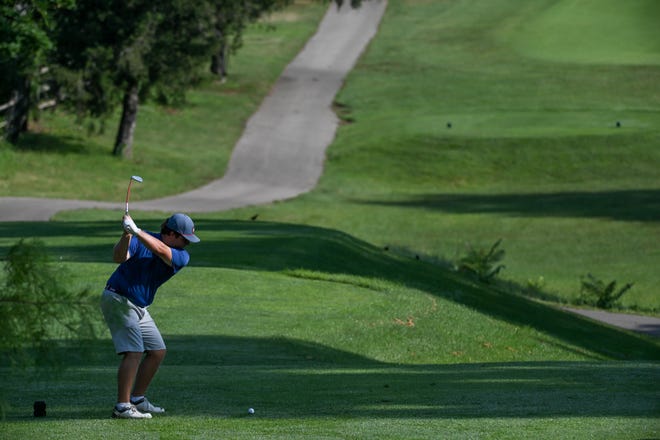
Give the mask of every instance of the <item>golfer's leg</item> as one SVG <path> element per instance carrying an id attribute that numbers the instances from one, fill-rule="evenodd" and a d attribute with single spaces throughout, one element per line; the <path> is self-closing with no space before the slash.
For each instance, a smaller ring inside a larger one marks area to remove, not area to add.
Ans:
<path id="1" fill-rule="evenodd" d="M 138 368 L 133 391 L 133 395 L 138 396 L 144 396 L 150 384 L 166 354 L 166 349 L 161 350 L 155 350 L 147 351 L 145 356 Z"/>
<path id="2" fill-rule="evenodd" d="M 139 367 L 133 391 L 133 396 L 144 396 L 150 384 L 165 356 L 166 352 L 166 347 L 161 334 L 153 319 L 146 308 L 142 310 L 143 315 L 140 321 L 140 327 L 146 355 Z"/>
<path id="3" fill-rule="evenodd" d="M 136 377 L 142 356 L 142 352 L 126 352 L 120 364 L 118 371 L 118 390 L 117 403 L 128 403 L 130 400 L 131 391 Z"/>

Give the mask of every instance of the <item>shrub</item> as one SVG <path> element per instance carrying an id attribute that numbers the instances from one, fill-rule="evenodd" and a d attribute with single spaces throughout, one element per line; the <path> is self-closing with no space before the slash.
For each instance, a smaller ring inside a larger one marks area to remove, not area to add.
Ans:
<path id="1" fill-rule="evenodd" d="M 588 274 L 581 279 L 581 301 L 584 303 L 594 305 L 599 308 L 606 309 L 611 309 L 616 301 L 622 297 L 628 290 L 632 288 L 633 283 L 629 283 L 617 290 L 617 282 L 613 281 L 606 283 L 590 274 Z"/>
<path id="2" fill-rule="evenodd" d="M 462 257 L 458 263 L 458 271 L 468 274 L 477 278 L 480 282 L 490 283 L 499 273 L 506 266 L 499 264 L 503 259 L 506 252 L 502 249 L 497 249 L 503 240 L 499 239 L 488 249 L 476 249 L 471 246 L 466 256 Z"/>
<path id="3" fill-rule="evenodd" d="M 96 303 L 88 290 L 73 292 L 69 290 L 66 271 L 51 262 L 44 244 L 37 240 L 21 240 L 9 249 L 5 266 L 5 283 L 0 292 L 0 350 L 9 356 L 14 362 L 29 363 L 47 361 L 54 361 L 53 354 L 58 342 L 66 339 L 92 337 L 94 333 L 94 322 Z"/>

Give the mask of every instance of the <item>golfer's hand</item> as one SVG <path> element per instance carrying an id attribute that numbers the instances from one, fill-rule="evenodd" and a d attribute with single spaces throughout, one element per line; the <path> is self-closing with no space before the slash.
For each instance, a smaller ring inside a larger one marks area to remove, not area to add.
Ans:
<path id="1" fill-rule="evenodd" d="M 141 231 L 141 229 L 137 227 L 137 226 L 133 220 L 129 215 L 124 215 L 123 220 L 123 227 L 124 231 L 130 234 L 134 235 L 138 235 Z"/>

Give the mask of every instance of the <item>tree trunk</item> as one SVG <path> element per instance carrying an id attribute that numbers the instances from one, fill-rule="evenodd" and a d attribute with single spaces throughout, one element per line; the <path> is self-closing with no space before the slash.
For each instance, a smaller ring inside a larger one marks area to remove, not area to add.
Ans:
<path id="1" fill-rule="evenodd" d="M 7 115 L 6 138 L 11 144 L 16 144 L 21 133 L 27 131 L 28 127 L 28 119 L 30 103 L 29 85 L 29 80 L 26 78 L 18 82 L 18 86 L 12 94 L 13 105 L 9 110 Z"/>
<path id="2" fill-rule="evenodd" d="M 212 55 L 210 69 L 213 74 L 220 76 L 222 81 L 224 82 L 227 76 L 227 72 L 228 50 L 226 41 L 224 37 L 221 29 L 216 28 L 216 37 L 220 43 L 220 47 L 215 54 Z"/>
<path id="3" fill-rule="evenodd" d="M 227 52 L 224 45 L 212 56 L 211 63 L 211 69 L 210 69 L 212 73 L 221 77 L 222 81 L 225 81 L 227 76 Z"/>
<path id="4" fill-rule="evenodd" d="M 113 155 L 128 158 L 132 157 L 133 138 L 135 129 L 138 109 L 138 85 L 134 83 L 124 95 L 122 114 L 113 151 Z"/>

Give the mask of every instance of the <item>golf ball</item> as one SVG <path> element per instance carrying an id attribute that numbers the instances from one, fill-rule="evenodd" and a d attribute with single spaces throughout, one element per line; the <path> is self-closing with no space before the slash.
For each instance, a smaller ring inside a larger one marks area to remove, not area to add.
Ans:
<path id="1" fill-rule="evenodd" d="M 248 410 L 248 414 L 254 414 L 255 410 L 253 408 L 249 408 Z"/>

